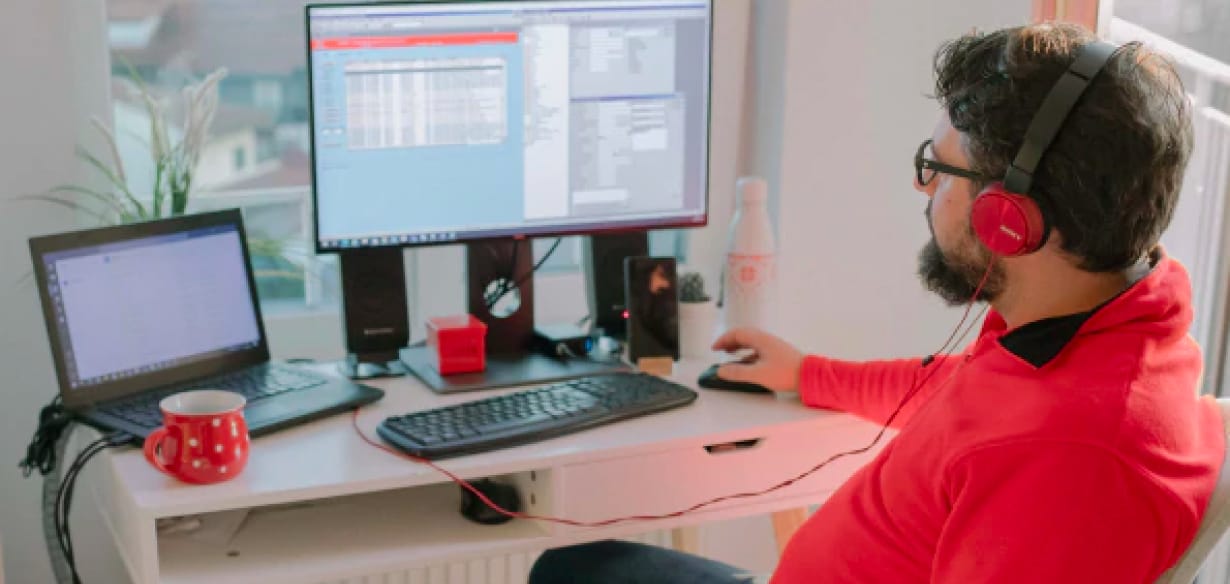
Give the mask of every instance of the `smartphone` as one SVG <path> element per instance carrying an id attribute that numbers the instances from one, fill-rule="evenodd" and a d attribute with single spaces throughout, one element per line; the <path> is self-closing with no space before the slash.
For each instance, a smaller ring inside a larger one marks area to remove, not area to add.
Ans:
<path id="1" fill-rule="evenodd" d="M 627 338 L 629 359 L 633 364 L 643 357 L 669 357 L 677 361 L 680 357 L 676 260 L 672 257 L 655 257 L 633 256 L 624 259 L 624 272 L 625 300 L 627 312 Z"/>

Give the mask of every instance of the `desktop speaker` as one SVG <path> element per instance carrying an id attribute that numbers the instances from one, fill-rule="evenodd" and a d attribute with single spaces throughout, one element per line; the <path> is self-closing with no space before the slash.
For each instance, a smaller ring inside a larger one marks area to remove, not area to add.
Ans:
<path id="1" fill-rule="evenodd" d="M 588 305 L 593 326 L 603 331 L 606 335 L 619 339 L 626 338 L 626 303 L 624 297 L 624 258 L 649 256 L 648 233 L 643 230 L 623 233 L 594 235 L 584 239 L 583 263 L 586 269 Z"/>
<path id="2" fill-rule="evenodd" d="M 397 359 L 398 351 L 409 342 L 409 321 L 406 292 L 403 254 L 401 248 L 373 248 L 341 252 L 340 259 L 342 280 L 345 339 L 347 350 L 356 356 L 360 362 L 379 362 Z"/>

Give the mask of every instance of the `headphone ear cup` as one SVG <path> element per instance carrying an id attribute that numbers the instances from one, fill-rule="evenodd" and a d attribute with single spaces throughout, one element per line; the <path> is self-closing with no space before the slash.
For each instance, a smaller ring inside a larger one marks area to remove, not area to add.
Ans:
<path id="1" fill-rule="evenodd" d="M 1042 212 L 1037 203 L 1028 197 L 1006 191 L 1001 183 L 996 182 L 986 187 L 975 199 L 972 206 L 970 220 L 974 231 L 979 240 L 993 253 L 1000 256 L 1011 257 L 1028 254 L 1038 250 L 1045 241 L 1046 227 Z"/>

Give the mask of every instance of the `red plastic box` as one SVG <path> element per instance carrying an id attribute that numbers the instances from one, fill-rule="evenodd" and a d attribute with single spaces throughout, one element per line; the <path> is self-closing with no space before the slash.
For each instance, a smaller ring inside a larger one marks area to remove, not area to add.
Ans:
<path id="1" fill-rule="evenodd" d="M 431 318 L 427 323 L 427 345 L 433 349 L 436 368 L 441 375 L 448 375 L 483 371 L 485 367 L 485 338 L 488 326 L 472 315 L 461 315 Z"/>

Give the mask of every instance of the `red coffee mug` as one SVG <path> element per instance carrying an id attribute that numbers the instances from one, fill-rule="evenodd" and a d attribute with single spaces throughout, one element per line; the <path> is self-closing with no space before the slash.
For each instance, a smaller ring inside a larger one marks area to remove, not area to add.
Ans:
<path id="1" fill-rule="evenodd" d="M 215 390 L 194 390 L 165 397 L 159 404 L 163 413 L 164 425 L 151 433 L 144 443 L 145 458 L 157 469 L 188 483 L 206 484 L 224 481 L 238 475 L 246 465 L 249 454 L 249 436 L 243 412 L 246 401 L 244 397 L 234 392 Z"/>

